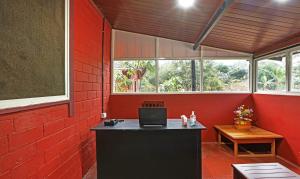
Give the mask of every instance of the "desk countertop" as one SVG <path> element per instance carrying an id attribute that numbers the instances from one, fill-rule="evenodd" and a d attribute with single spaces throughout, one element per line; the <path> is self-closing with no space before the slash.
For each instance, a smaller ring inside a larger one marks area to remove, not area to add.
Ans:
<path id="1" fill-rule="evenodd" d="M 186 127 L 182 126 L 182 123 L 180 119 L 168 119 L 167 124 L 167 126 L 163 127 L 154 126 L 148 127 L 140 127 L 138 119 L 117 119 L 120 120 L 124 120 L 124 122 L 120 122 L 118 123 L 114 126 L 104 126 L 104 121 L 103 121 L 97 126 L 93 128 L 90 129 L 96 131 L 106 130 L 104 131 L 111 130 L 111 131 L 118 130 L 145 130 L 149 131 L 162 130 L 203 130 L 207 128 L 200 123 L 198 122 L 197 121 L 195 126 L 188 126 Z"/>

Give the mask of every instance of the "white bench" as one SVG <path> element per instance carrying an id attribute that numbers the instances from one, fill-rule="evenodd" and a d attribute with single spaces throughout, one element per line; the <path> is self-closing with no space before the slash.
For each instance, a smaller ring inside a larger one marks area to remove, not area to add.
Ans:
<path id="1" fill-rule="evenodd" d="M 253 164 L 233 164 L 233 172 L 234 179 L 284 179 L 300 179 L 299 175 L 280 164 L 278 163 L 255 163 Z"/>

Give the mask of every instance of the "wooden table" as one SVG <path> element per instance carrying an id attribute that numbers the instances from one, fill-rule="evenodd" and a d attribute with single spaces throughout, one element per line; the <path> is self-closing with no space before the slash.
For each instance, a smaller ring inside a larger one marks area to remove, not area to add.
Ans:
<path id="1" fill-rule="evenodd" d="M 215 127 L 218 132 L 218 141 L 221 145 L 221 137 L 223 136 L 233 142 L 234 146 L 234 156 L 237 157 L 274 157 L 276 153 L 275 143 L 276 139 L 284 138 L 282 136 L 263 129 L 256 127 L 253 126 L 250 130 L 241 130 L 237 129 L 232 125 L 217 125 Z M 271 144 L 271 153 L 265 154 L 257 154 L 250 152 L 252 151 L 246 151 L 250 154 L 239 154 L 238 148 L 240 143 L 241 144 Z"/>
<path id="2" fill-rule="evenodd" d="M 251 164 L 233 164 L 233 171 L 234 175 L 233 178 L 236 179 L 256 179 L 261 178 L 259 179 L 268 178 L 280 178 L 285 179 L 289 178 L 294 179 L 300 179 L 299 175 L 280 164 L 278 163 L 255 163 Z"/>

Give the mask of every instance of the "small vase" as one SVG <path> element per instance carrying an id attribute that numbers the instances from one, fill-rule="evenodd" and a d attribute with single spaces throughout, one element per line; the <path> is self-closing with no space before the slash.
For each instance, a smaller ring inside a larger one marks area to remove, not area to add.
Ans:
<path id="1" fill-rule="evenodd" d="M 247 130 L 251 129 L 252 125 L 251 121 L 240 119 L 235 119 L 234 125 L 236 129 L 243 130 Z"/>

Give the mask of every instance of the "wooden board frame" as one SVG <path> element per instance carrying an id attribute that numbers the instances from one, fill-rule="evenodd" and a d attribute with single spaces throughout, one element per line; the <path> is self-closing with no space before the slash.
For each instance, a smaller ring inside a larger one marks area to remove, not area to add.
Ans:
<path id="1" fill-rule="evenodd" d="M 69 114 L 71 117 L 74 113 L 73 94 L 73 84 L 72 86 L 73 76 L 72 70 L 73 68 L 72 61 L 72 57 L 73 41 L 73 33 L 72 24 L 70 20 L 73 15 L 73 0 L 64 0 L 65 4 L 65 42 L 65 95 L 53 96 L 39 97 L 19 99 L 4 100 L 0 100 L 0 114 L 3 114 L 27 110 L 38 108 L 49 106 L 64 104 L 69 104 Z"/>

